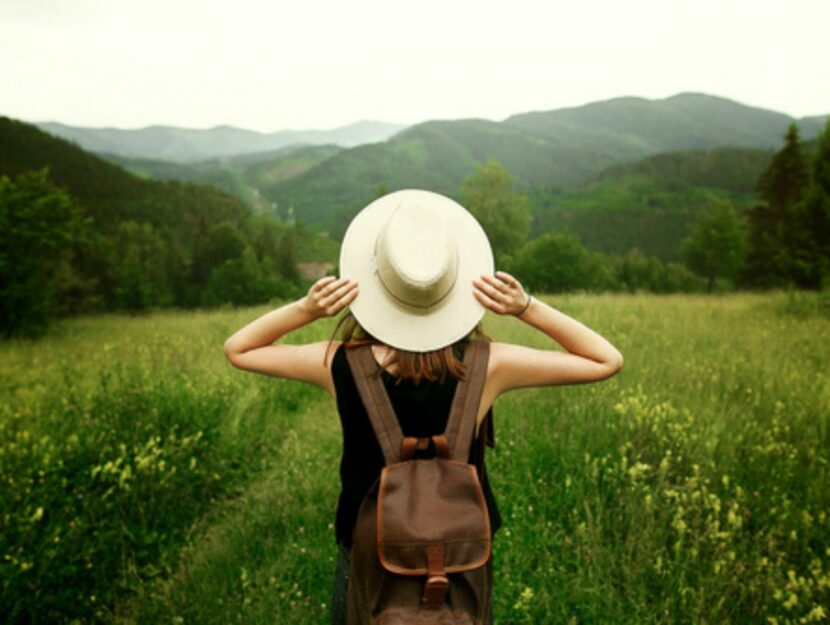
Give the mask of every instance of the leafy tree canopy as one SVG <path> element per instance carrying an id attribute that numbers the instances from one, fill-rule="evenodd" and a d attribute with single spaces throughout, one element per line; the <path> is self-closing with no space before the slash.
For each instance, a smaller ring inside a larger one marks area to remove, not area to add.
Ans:
<path id="1" fill-rule="evenodd" d="M 465 178 L 461 188 L 461 203 L 478 219 L 488 236 L 493 249 L 497 264 L 520 249 L 526 240 L 529 232 L 530 216 L 527 196 L 513 192 L 513 183 L 509 172 L 500 162 L 490 159 L 477 166 L 476 171 Z"/>

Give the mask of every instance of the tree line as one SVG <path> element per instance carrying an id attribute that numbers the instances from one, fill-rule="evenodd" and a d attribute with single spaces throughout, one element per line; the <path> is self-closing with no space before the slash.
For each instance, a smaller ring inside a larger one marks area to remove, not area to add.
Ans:
<path id="1" fill-rule="evenodd" d="M 462 184 L 461 200 L 482 223 L 493 245 L 497 265 L 515 273 L 530 289 L 542 292 L 584 290 L 673 292 L 724 289 L 756 289 L 790 287 L 821 290 L 830 283 L 830 125 L 829 121 L 811 158 L 805 155 L 796 124 L 789 127 L 782 146 L 756 182 L 757 203 L 741 211 L 726 199 L 714 198 L 690 225 L 679 249 L 683 263 L 662 261 L 635 248 L 622 255 L 589 251 L 576 234 L 566 231 L 550 231 L 528 241 L 531 219 L 527 196 L 513 192 L 510 174 L 498 161 L 490 160 L 480 165 Z"/>
<path id="2" fill-rule="evenodd" d="M 0 177 L 0 327 L 4 336 L 38 334 L 55 316 L 96 311 L 137 311 L 165 307 L 208 307 L 222 304 L 249 305 L 297 295 L 304 287 L 297 271 L 298 248 L 313 245 L 314 235 L 301 223 L 283 223 L 268 215 L 251 213 L 210 189 L 156 182 L 149 192 L 140 180 L 117 180 L 122 171 L 99 175 L 115 192 L 96 194 L 94 177 L 81 177 L 85 186 L 72 193 L 55 183 L 47 168 Z M 736 288 L 793 287 L 819 289 L 830 282 L 830 123 L 811 157 L 806 156 L 795 125 L 789 128 L 783 144 L 757 182 L 757 204 L 741 212 L 726 200 L 715 200 L 694 220 L 681 246 L 682 263 L 666 262 L 633 248 L 623 255 L 590 251 L 574 233 L 553 230 L 529 240 L 531 218 L 528 196 L 514 192 L 511 174 L 495 159 L 484 162 L 462 182 L 459 199 L 480 220 L 492 243 L 497 265 L 519 276 L 529 289 L 542 293 L 578 290 L 676 292 Z M 118 198 L 127 185 L 136 197 Z M 65 160 L 77 163 L 72 153 Z"/>
<path id="3" fill-rule="evenodd" d="M 222 304 L 249 305 L 295 294 L 302 288 L 297 269 L 298 242 L 313 236 L 301 225 L 281 223 L 265 215 L 249 214 L 202 227 L 186 237 L 180 228 L 170 228 L 137 219 L 125 219 L 112 223 L 91 217 L 69 192 L 53 183 L 46 168 L 11 177 L 0 176 L 0 327 L 5 335 L 37 335 L 57 316 L 85 312 L 112 311 L 134 312 L 163 307 L 208 307 Z"/>

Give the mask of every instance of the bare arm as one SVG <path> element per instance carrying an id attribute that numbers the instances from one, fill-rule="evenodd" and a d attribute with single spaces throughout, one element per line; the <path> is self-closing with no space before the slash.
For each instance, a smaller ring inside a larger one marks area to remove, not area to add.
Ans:
<path id="1" fill-rule="evenodd" d="M 491 346 L 491 365 L 488 372 L 487 394 L 491 401 L 500 394 L 508 390 L 521 387 L 594 382 L 613 376 L 623 365 L 623 357 L 613 345 L 597 333 L 569 316 L 534 298 L 530 300 L 517 280 L 505 272 L 497 272 L 495 276 L 484 276 L 474 282 L 474 295 L 485 307 L 498 314 L 518 315 L 521 320 L 544 333 L 565 349 L 568 353 L 552 350 L 540 350 L 513 344 L 495 343 Z M 528 300 L 531 304 L 525 309 Z"/>
<path id="2" fill-rule="evenodd" d="M 357 294 L 357 284 L 350 280 L 327 277 L 316 282 L 305 297 L 267 313 L 239 330 L 225 341 L 224 349 L 227 359 L 237 368 L 272 376 L 292 379 L 312 383 L 322 387 L 334 396 L 334 390 L 326 358 L 327 342 L 323 341 L 304 345 L 283 345 L 274 343 L 288 333 L 323 317 L 335 315 L 353 301 Z"/>

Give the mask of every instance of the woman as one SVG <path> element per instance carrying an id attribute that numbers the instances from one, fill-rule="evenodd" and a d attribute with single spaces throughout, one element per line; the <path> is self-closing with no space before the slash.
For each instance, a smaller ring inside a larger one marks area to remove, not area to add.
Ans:
<path id="1" fill-rule="evenodd" d="M 479 322 L 486 309 L 498 315 L 513 316 L 544 334 L 567 351 L 543 350 L 492 341 L 477 418 L 477 427 L 483 423 L 497 397 L 515 388 L 593 382 L 610 377 L 623 366 L 621 353 L 598 333 L 526 293 L 517 279 L 502 271 L 493 272 L 492 254 L 484 230 L 464 208 L 448 198 L 427 191 L 405 190 L 386 195 L 362 210 L 349 226 L 341 248 L 341 278 L 324 277 L 311 287 L 305 297 L 262 316 L 234 334 L 225 343 L 226 357 L 239 369 L 311 383 L 323 388 L 336 400 L 344 435 L 344 451 L 341 463 L 341 495 L 338 503 L 336 533 L 340 548 L 332 617 L 334 623 L 343 623 L 350 537 L 361 500 L 379 474 L 384 461 L 344 355 L 346 348 L 368 342 L 405 436 L 427 436 L 443 432 L 456 383 L 464 374 L 461 359 L 469 340 L 481 336 Z M 320 318 L 336 315 L 351 306 L 345 339 L 298 345 L 278 344 L 279 338 Z M 486 478 L 480 451 L 471 453 L 471 462 L 481 461 L 482 481 L 494 530 L 499 524 L 498 514 Z"/>

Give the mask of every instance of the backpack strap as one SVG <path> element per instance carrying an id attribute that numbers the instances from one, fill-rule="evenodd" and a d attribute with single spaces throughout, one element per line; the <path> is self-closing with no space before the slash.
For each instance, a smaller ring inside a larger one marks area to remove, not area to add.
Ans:
<path id="1" fill-rule="evenodd" d="M 468 345 L 464 357 L 465 379 L 458 383 L 451 407 L 445 434 L 449 442 L 450 450 L 450 458 L 464 462 L 468 461 L 477 415 L 486 375 L 489 356 L 489 341 L 474 341 Z"/>
<path id="2" fill-rule="evenodd" d="M 387 465 L 393 464 L 399 461 L 402 444 L 404 437 L 385 388 L 377 373 L 379 368 L 371 352 L 371 345 L 366 344 L 355 348 L 345 348 L 345 354 L 361 399 L 367 412 Z"/>

